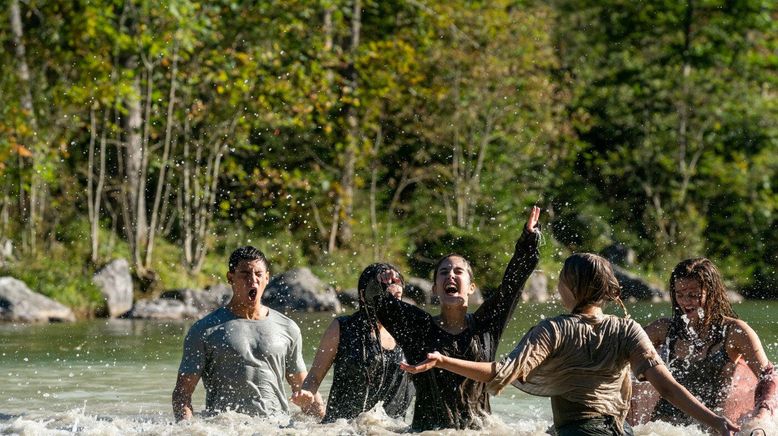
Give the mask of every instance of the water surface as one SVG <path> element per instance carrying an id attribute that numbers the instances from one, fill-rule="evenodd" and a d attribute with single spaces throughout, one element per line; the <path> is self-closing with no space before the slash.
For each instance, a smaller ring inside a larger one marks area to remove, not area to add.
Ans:
<path id="1" fill-rule="evenodd" d="M 175 434 L 183 433 L 206 434 L 390 434 L 407 430 L 409 421 L 394 421 L 378 411 L 368 412 L 352 423 L 340 422 L 323 426 L 299 414 L 269 420 L 231 414 L 179 424 L 173 423 L 170 401 L 181 353 L 183 336 L 192 322 L 170 322 L 127 320 L 97 320 L 66 324 L 27 325 L 0 324 L 0 432 L 7 434 Z M 495 418 L 487 423 L 484 434 L 543 434 L 551 422 L 549 399 L 531 396 L 511 387 L 491 400 Z M 769 358 L 775 362 L 778 355 L 778 323 L 772 319 L 773 302 L 746 302 L 734 308 L 759 334 Z M 560 305 L 550 304 L 521 304 L 503 337 L 498 353 L 504 354 L 510 351 L 524 332 L 544 317 L 554 316 L 562 311 Z M 330 314 L 291 313 L 303 332 L 305 361 L 310 365 L 321 334 L 334 317 Z M 628 305 L 631 315 L 642 324 L 670 313 L 669 303 L 652 304 L 640 303 Z M 684 434 L 703 434 L 697 428 L 675 427 L 661 422 L 637 427 L 637 434 L 679 435 Z M 200 383 L 192 401 L 196 411 L 203 410 L 204 391 Z M 325 398 L 331 382 L 331 372 L 320 390 Z M 765 423 L 769 434 L 775 434 L 775 423 Z"/>

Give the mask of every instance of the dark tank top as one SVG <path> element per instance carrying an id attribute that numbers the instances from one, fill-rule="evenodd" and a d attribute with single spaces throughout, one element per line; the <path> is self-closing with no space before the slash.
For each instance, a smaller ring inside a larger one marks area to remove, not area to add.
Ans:
<path id="1" fill-rule="evenodd" d="M 675 328 L 671 327 L 665 344 L 659 348 L 660 355 L 666 363 L 668 369 L 676 380 L 707 407 L 716 413 L 722 401 L 727 396 L 734 367 L 726 351 L 727 326 L 722 325 L 713 327 L 708 340 L 703 343 L 695 344 L 693 340 L 687 341 L 694 350 L 690 355 L 694 360 L 687 358 L 678 358 L 676 348 L 678 344 L 679 334 Z M 665 399 L 661 398 L 656 405 L 652 414 L 651 420 L 661 420 L 684 425 L 693 424 L 694 420 L 678 409 Z M 693 357 L 704 350 L 704 354 L 702 358 Z"/>
<path id="2" fill-rule="evenodd" d="M 325 417 L 322 422 L 332 422 L 341 418 L 352 419 L 375 406 L 379 401 L 383 401 L 383 408 L 388 415 L 395 418 L 404 416 L 414 395 L 414 390 L 408 374 L 400 369 L 399 365 L 404 359 L 403 351 L 398 344 L 393 350 L 380 349 L 381 345 L 369 335 L 369 326 L 367 316 L 360 311 L 352 315 L 337 318 L 340 330 L 338 350 L 334 362 L 333 384 L 330 390 Z"/>

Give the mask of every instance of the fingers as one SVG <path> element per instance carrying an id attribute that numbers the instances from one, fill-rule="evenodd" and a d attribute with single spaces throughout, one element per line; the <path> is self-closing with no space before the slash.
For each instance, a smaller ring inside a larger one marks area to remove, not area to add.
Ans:
<path id="1" fill-rule="evenodd" d="M 527 220 L 526 227 L 528 231 L 534 231 L 537 225 L 539 218 L 540 212 L 540 208 L 537 206 L 533 206 L 531 210 Z"/>
<path id="2" fill-rule="evenodd" d="M 429 360 L 428 360 L 416 365 L 410 365 L 406 363 L 402 362 L 400 365 L 401 369 L 412 374 L 415 374 L 427 371 L 435 366 L 434 363 Z"/>

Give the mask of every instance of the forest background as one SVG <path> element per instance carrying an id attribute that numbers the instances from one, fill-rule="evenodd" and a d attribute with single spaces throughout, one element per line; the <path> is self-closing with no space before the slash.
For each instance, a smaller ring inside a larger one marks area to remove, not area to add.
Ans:
<path id="1" fill-rule="evenodd" d="M 100 294 L 89 280 L 95 269 L 116 256 L 130 260 L 141 293 L 152 295 L 163 289 L 206 285 L 223 279 L 227 255 L 238 245 L 255 244 L 268 254 L 275 272 L 306 265 L 337 288 L 353 287 L 360 270 L 373 260 L 389 260 L 411 275 L 430 276 L 431 260 L 447 251 L 463 252 L 473 261 L 477 280 L 487 291 L 497 284 L 531 204 L 542 205 L 545 236 L 542 264 L 552 278 L 569 251 L 598 251 L 616 242 L 635 250 L 639 262 L 632 268 L 661 284 L 677 261 L 690 256 L 709 256 L 720 266 L 730 285 L 751 297 L 778 298 L 778 33 L 776 4 L 769 0 L 544 1 L 386 0 L 264 0 L 260 2 L 171 0 L 6 0 L 0 27 L 0 273 L 14 276 L 88 316 L 100 307 Z"/>

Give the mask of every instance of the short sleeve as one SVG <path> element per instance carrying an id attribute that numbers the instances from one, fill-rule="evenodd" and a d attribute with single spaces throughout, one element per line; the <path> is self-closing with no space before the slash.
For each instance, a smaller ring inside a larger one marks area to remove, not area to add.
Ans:
<path id="1" fill-rule="evenodd" d="M 201 374 L 205 365 L 205 349 L 204 332 L 197 322 L 190 329 L 186 336 L 184 343 L 182 359 L 179 368 L 179 374 Z"/>
<path id="2" fill-rule="evenodd" d="M 650 339 L 643 329 L 637 322 L 630 320 L 627 337 L 628 341 L 627 349 L 632 367 L 632 371 L 636 378 L 641 381 L 645 379 L 643 375 L 647 369 L 660 365 L 664 365 L 664 363 L 651 342 Z"/>
<path id="3" fill-rule="evenodd" d="M 498 394 L 506 386 L 517 380 L 523 382 L 531 371 L 539 366 L 553 351 L 556 347 L 556 333 L 550 322 L 544 321 L 534 327 L 524 336 L 510 354 L 497 364 L 495 377 L 487 385 L 487 390 L 492 394 Z"/>
<path id="4" fill-rule="evenodd" d="M 286 357 L 286 374 L 292 374 L 306 372 L 307 370 L 302 353 L 302 336 L 299 328 L 292 320 L 289 333 L 291 341 Z"/>

